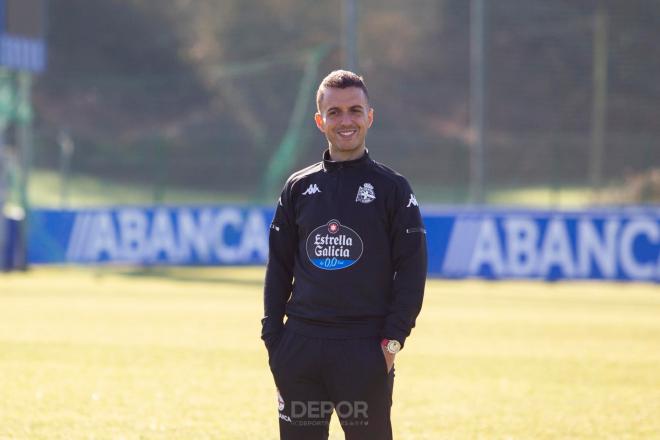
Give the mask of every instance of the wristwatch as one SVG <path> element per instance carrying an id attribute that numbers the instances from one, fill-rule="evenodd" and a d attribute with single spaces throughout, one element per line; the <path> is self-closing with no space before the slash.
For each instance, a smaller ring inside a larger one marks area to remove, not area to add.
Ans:
<path id="1" fill-rule="evenodd" d="M 399 341 L 392 339 L 388 339 L 386 338 L 381 341 L 381 346 L 383 346 L 389 353 L 393 354 L 397 354 L 401 349 L 401 345 Z"/>

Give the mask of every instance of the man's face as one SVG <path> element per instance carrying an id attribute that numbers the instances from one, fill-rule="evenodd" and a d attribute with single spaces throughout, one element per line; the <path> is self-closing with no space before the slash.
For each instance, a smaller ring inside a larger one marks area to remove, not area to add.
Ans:
<path id="1" fill-rule="evenodd" d="M 355 87 L 341 88 L 328 88 L 324 90 L 319 110 L 315 116 L 316 125 L 325 135 L 330 145 L 331 152 L 346 155 L 359 151 L 364 147 L 366 135 L 373 122 L 373 109 L 369 107 L 367 99 L 362 89 Z"/>

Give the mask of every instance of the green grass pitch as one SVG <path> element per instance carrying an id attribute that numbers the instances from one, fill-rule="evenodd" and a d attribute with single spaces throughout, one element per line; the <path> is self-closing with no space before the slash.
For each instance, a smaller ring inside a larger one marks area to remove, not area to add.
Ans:
<path id="1" fill-rule="evenodd" d="M 0 275 L 0 439 L 277 439 L 277 408 L 275 391 L 259 334 L 260 328 L 263 268 L 190 269 L 180 268 L 145 271 L 115 269 L 39 268 L 28 272 Z M 395 439 L 660 439 L 660 290 L 657 285 L 624 284 L 449 281 L 431 280 L 428 284 L 424 307 L 417 326 L 397 362 L 393 416 Z M 331 439 L 343 439 L 338 423 L 333 419 Z"/>

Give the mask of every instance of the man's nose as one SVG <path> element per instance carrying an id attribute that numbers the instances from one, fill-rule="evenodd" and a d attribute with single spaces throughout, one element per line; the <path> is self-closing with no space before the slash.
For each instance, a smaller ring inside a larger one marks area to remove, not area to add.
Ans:
<path id="1" fill-rule="evenodd" d="M 352 120 L 350 112 L 346 112 L 342 113 L 340 121 L 341 125 L 353 125 L 353 120 Z"/>

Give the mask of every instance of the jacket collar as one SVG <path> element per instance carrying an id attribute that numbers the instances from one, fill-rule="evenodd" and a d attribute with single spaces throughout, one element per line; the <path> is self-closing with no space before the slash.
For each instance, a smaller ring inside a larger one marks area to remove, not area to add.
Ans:
<path id="1" fill-rule="evenodd" d="M 367 148 L 361 157 L 356 159 L 345 161 L 334 161 L 330 158 L 329 149 L 326 149 L 323 154 L 323 169 L 326 171 L 334 171 L 334 170 L 346 167 L 356 167 L 364 165 L 369 163 L 372 161 L 370 157 Z"/>

